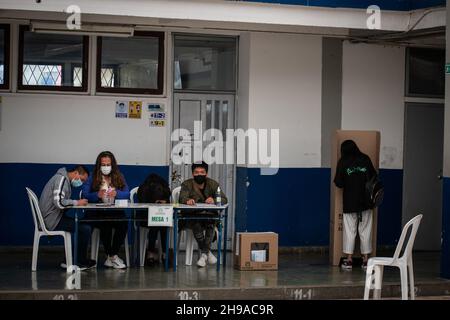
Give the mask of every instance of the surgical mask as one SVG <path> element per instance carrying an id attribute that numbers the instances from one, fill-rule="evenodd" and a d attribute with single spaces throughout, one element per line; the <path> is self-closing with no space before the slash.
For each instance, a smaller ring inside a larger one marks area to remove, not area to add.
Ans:
<path id="1" fill-rule="evenodd" d="M 100 168 L 103 175 L 109 175 L 111 172 L 112 167 L 110 166 L 101 166 Z"/>
<path id="2" fill-rule="evenodd" d="M 194 177 L 194 181 L 198 184 L 203 184 L 206 180 L 206 175 L 197 175 L 195 176 Z"/>
<path id="3" fill-rule="evenodd" d="M 82 186 L 83 182 L 82 183 L 81 179 L 74 179 L 71 181 L 71 185 L 75 188 L 79 188 L 78 187 Z"/>

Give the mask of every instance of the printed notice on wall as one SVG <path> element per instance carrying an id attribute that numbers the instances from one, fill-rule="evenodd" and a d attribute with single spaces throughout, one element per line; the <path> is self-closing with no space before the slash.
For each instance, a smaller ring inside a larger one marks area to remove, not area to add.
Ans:
<path id="1" fill-rule="evenodd" d="M 129 118 L 140 119 L 141 119 L 142 109 L 142 101 L 129 101 Z"/>
<path id="2" fill-rule="evenodd" d="M 163 112 L 164 110 L 164 106 L 163 104 L 147 103 L 147 110 L 150 112 Z"/>
<path id="3" fill-rule="evenodd" d="M 166 114 L 165 112 L 151 112 L 149 115 L 149 121 L 150 127 L 163 127 L 165 126 Z"/>
<path id="4" fill-rule="evenodd" d="M 149 119 L 158 120 L 165 120 L 166 116 L 166 113 L 164 112 L 153 112 L 151 113 L 150 113 L 149 117 L 151 118 Z"/>
<path id="5" fill-rule="evenodd" d="M 116 105 L 115 116 L 117 118 L 127 118 L 128 116 L 128 103 L 125 101 L 116 101 Z"/>
<path id="6" fill-rule="evenodd" d="M 150 119 L 150 127 L 164 127 L 165 125 L 165 120 L 156 120 Z"/>

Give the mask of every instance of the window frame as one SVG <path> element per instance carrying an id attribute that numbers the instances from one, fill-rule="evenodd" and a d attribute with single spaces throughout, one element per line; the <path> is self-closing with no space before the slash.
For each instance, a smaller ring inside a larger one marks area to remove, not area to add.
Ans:
<path id="1" fill-rule="evenodd" d="M 4 31 L 4 56 L 3 77 L 3 84 L 0 84 L 0 90 L 9 90 L 10 78 L 10 64 L 11 34 L 10 36 L 11 29 L 9 24 L 0 24 L 0 29 Z"/>
<path id="2" fill-rule="evenodd" d="M 96 92 L 103 93 L 116 93 L 131 94 L 154 95 L 162 95 L 164 92 L 164 76 L 165 68 L 164 70 L 165 54 L 165 32 L 147 31 L 136 31 L 133 36 L 148 37 L 154 37 L 158 38 L 158 62 L 157 85 L 157 89 L 145 88 L 125 88 L 103 87 L 101 84 L 101 73 L 102 63 L 101 59 L 102 51 L 102 43 L 103 37 L 97 37 L 97 44 L 96 67 Z"/>
<path id="3" fill-rule="evenodd" d="M 407 47 L 405 50 L 405 84 L 404 88 L 405 92 L 405 97 L 418 98 L 429 98 L 444 99 L 445 97 L 445 87 L 444 90 L 444 95 L 413 93 L 409 90 L 411 90 L 410 85 L 410 61 L 411 49 L 417 48 L 415 47 Z M 444 74 L 444 86 L 445 84 L 445 49 L 437 48 L 424 48 L 418 47 L 419 49 L 442 50 L 444 51 L 444 70 L 442 71 Z"/>
<path id="4" fill-rule="evenodd" d="M 30 30 L 29 26 L 25 25 L 21 25 L 19 28 L 19 36 L 18 75 L 17 82 L 18 90 L 48 91 L 54 91 L 83 92 L 87 92 L 88 88 L 89 60 L 89 36 L 82 36 L 83 42 L 83 50 L 81 68 L 82 66 L 82 86 L 78 87 L 72 86 L 60 86 L 38 85 L 29 85 L 23 84 L 23 77 L 24 55 L 24 33 Z M 61 76 L 62 83 L 63 82 L 62 75 Z M 66 33 L 69 35 L 71 33 Z"/>

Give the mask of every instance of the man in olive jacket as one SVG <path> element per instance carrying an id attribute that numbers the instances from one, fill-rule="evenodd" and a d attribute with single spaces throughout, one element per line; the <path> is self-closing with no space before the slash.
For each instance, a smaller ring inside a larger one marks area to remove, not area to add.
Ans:
<path id="1" fill-rule="evenodd" d="M 179 202 L 183 204 L 192 205 L 198 203 L 215 204 L 214 198 L 219 187 L 219 183 L 214 180 L 207 177 L 208 169 L 208 164 L 203 162 L 201 163 L 194 163 L 192 166 L 192 172 L 193 178 L 187 180 L 182 184 L 179 198 Z M 214 234 L 214 230 L 216 225 L 214 220 L 189 220 L 185 227 L 192 229 L 196 240 L 201 251 L 201 256 L 197 263 L 198 267 L 205 267 L 206 263 L 211 264 L 216 264 L 217 260 L 210 250 L 210 248 Z M 227 204 L 227 199 L 224 193 L 220 190 L 222 204 Z M 217 214 L 214 212 L 200 211 L 193 214 Z"/>

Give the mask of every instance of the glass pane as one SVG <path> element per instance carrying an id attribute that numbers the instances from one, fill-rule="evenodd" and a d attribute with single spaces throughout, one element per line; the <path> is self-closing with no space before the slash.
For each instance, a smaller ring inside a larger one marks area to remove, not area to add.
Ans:
<path id="1" fill-rule="evenodd" d="M 211 100 L 207 100 L 206 105 L 206 130 L 212 128 L 212 102 Z"/>
<path id="2" fill-rule="evenodd" d="M 408 94 L 416 95 L 435 96 L 444 96 L 445 90 L 445 50 L 421 48 L 409 48 L 409 73 L 408 86 L 409 90 Z"/>
<path id="3" fill-rule="evenodd" d="M 180 36 L 175 36 L 174 69 L 174 89 L 234 91 L 236 86 L 236 39 L 229 37 Z"/>
<path id="4" fill-rule="evenodd" d="M 1 29 L 0 30 L 0 85 L 4 84 L 4 72 L 5 54 L 4 56 L 5 48 L 5 31 Z"/>
<path id="5" fill-rule="evenodd" d="M 102 66 L 101 79 L 102 87 L 121 88 L 158 89 L 158 68 L 159 46 L 159 39 L 155 37 L 136 36 L 131 38 L 125 38 L 103 37 L 102 40 L 101 65 Z"/>
<path id="6" fill-rule="evenodd" d="M 222 133 L 225 141 L 226 134 L 226 130 L 228 126 L 228 101 L 224 100 L 223 102 L 222 100 Z"/>
<path id="7" fill-rule="evenodd" d="M 41 34 L 25 31 L 24 35 L 23 54 L 23 74 L 22 85 L 53 86 L 70 86 L 68 87 L 82 86 L 82 78 L 75 78 L 75 69 L 83 64 L 83 36 L 73 35 Z"/>
<path id="8" fill-rule="evenodd" d="M 218 130 L 220 130 L 220 119 L 221 107 L 220 109 L 221 101 L 219 100 L 215 100 L 214 103 L 214 125 L 213 127 Z"/>

